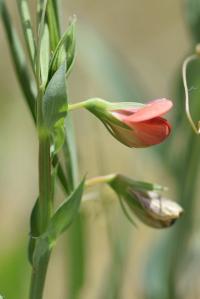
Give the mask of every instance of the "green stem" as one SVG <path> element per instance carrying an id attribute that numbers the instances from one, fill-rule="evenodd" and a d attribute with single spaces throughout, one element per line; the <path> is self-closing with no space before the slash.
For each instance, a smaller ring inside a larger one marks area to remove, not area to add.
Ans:
<path id="1" fill-rule="evenodd" d="M 51 194 L 51 173 L 50 152 L 50 144 L 49 137 L 48 136 L 40 138 L 39 143 L 39 200 L 40 204 L 39 207 L 40 223 L 41 233 L 44 232 L 48 224 L 51 213 L 51 207 L 52 203 Z"/>
<path id="2" fill-rule="evenodd" d="M 52 197 L 52 193 L 51 182 L 52 184 L 51 175 L 51 170 L 50 147 L 50 138 L 48 133 L 43 126 L 43 119 L 42 104 L 43 96 L 44 92 L 42 88 L 38 87 L 39 89 L 37 101 L 37 123 L 39 143 L 39 200 L 39 209 L 40 231 L 41 235 L 45 230 L 48 224 L 51 214 Z"/>
<path id="3" fill-rule="evenodd" d="M 85 185 L 87 187 L 91 187 L 97 184 L 104 183 L 108 183 L 114 179 L 116 175 L 117 174 L 110 174 L 108 175 L 95 177 L 90 179 L 86 180 Z"/>
<path id="4" fill-rule="evenodd" d="M 103 109 L 107 108 L 107 107 L 109 103 L 110 102 L 106 102 L 106 101 L 99 98 L 91 98 L 74 104 L 69 104 L 68 107 L 68 111 L 70 111 L 80 109 L 86 108 L 87 109 L 93 107 L 91 106 L 95 107 L 97 106 L 99 108 L 103 108 Z"/>
<path id="5" fill-rule="evenodd" d="M 68 107 L 68 111 L 70 111 L 84 108 L 85 104 L 87 101 L 81 101 L 83 102 L 79 102 L 74 104 L 69 104 Z"/>
<path id="6" fill-rule="evenodd" d="M 29 299 L 42 299 L 43 295 L 44 288 L 46 275 L 48 266 L 49 259 L 50 257 L 50 253 L 49 253 L 47 254 L 46 254 L 39 265 L 37 269 L 33 269 L 32 274 L 31 280 L 30 295 Z"/>
<path id="7" fill-rule="evenodd" d="M 51 216 L 52 204 L 52 185 L 51 170 L 50 147 L 50 139 L 43 126 L 42 102 L 43 96 L 43 90 L 39 89 L 38 97 L 37 102 L 37 122 L 39 142 L 39 231 L 42 235 L 46 230 Z M 50 252 L 47 252 L 36 266 L 33 264 L 30 292 L 30 299 L 42 299 L 46 275 L 50 254 Z"/>

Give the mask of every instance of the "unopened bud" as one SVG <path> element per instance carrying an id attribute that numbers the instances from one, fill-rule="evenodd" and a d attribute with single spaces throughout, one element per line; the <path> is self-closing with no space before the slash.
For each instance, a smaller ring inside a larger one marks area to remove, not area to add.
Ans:
<path id="1" fill-rule="evenodd" d="M 130 208 L 131 208 L 141 221 L 150 226 L 156 228 L 164 228 L 169 227 L 174 224 L 176 220 L 180 217 L 183 212 L 183 210 L 180 205 L 173 201 L 169 199 L 162 197 L 156 192 L 144 192 L 134 191 L 130 190 L 130 196 L 131 196 L 127 202 Z M 132 202 L 129 200 L 132 196 Z"/>
<path id="2" fill-rule="evenodd" d="M 127 205 L 132 212 L 144 223 L 149 226 L 156 228 L 164 228 L 169 227 L 174 224 L 176 220 L 180 217 L 183 212 L 183 210 L 181 206 L 175 202 L 169 199 L 163 197 L 155 191 L 164 189 L 161 186 L 149 183 L 143 182 L 138 182 L 124 176 L 120 175 L 116 175 L 112 181 L 109 184 L 122 199 Z"/>

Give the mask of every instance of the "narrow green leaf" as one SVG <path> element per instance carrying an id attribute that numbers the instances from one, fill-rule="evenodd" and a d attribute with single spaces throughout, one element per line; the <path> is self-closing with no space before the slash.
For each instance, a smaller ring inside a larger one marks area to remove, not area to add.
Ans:
<path id="1" fill-rule="evenodd" d="M 31 253 L 32 255 L 30 259 L 36 269 L 43 261 L 49 257 L 52 248 L 58 237 L 71 225 L 79 210 L 80 205 L 83 192 L 85 179 L 84 178 L 79 185 L 69 197 L 61 205 L 54 214 L 51 219 L 47 229 L 45 233 L 37 238 L 36 239 L 33 250 Z"/>
<path id="2" fill-rule="evenodd" d="M 75 48 L 76 44 L 75 37 L 75 30 L 76 18 L 73 18 L 73 19 L 69 26 L 67 30 L 62 37 L 57 46 L 53 55 L 50 68 L 50 75 L 51 77 L 64 61 L 66 61 L 66 71 L 67 75 L 68 75 L 72 67 L 73 63 L 75 59 Z"/>
<path id="3" fill-rule="evenodd" d="M 49 0 L 47 6 L 47 19 L 50 35 L 51 50 L 54 51 L 56 48 L 58 44 L 60 37 L 60 29 L 58 15 L 57 1 L 53 0 Z"/>
<path id="4" fill-rule="evenodd" d="M 65 248 L 66 258 L 65 265 L 67 268 L 67 279 L 65 276 L 65 281 L 67 281 L 68 286 L 65 297 L 66 298 L 80 299 L 80 294 L 84 286 L 86 274 L 87 265 L 87 256 L 88 258 L 87 251 L 87 216 L 83 213 L 79 213 L 67 232 L 67 238 L 65 241 Z"/>
<path id="5" fill-rule="evenodd" d="M 67 115 L 69 116 L 65 119 L 65 127 L 64 125 L 65 133 L 65 141 L 63 147 L 63 153 L 64 161 L 65 173 L 66 171 L 68 185 L 71 191 L 74 189 L 74 185 L 78 182 L 78 166 L 77 155 L 77 151 L 74 133 L 74 129 L 72 121 L 71 115 Z"/>
<path id="6" fill-rule="evenodd" d="M 49 132 L 53 132 L 53 128 L 57 121 L 58 121 L 63 118 L 64 119 L 67 114 L 67 98 L 66 87 L 65 74 L 66 66 L 64 62 L 59 68 L 54 75 L 50 81 L 46 89 L 43 100 L 43 115 L 45 128 L 49 130 Z"/>
<path id="7" fill-rule="evenodd" d="M 40 50 L 40 65 L 41 77 L 42 85 L 45 86 L 47 82 L 49 69 L 50 53 L 49 35 L 49 31 L 47 23 L 46 25 L 45 23 L 43 32 L 42 34 Z"/>
<path id="8" fill-rule="evenodd" d="M 37 3 L 37 44 L 36 63 L 36 71 L 37 81 L 38 79 L 42 79 L 41 76 L 41 64 L 40 66 L 41 59 L 40 61 L 41 55 L 40 57 L 41 50 L 42 40 L 44 36 L 44 33 L 46 21 L 46 14 L 47 4 L 48 0 L 38 0 Z M 38 83 L 41 84 L 41 82 Z M 43 86 L 44 88 L 44 85 Z"/>
<path id="9" fill-rule="evenodd" d="M 25 58 L 25 55 L 19 39 L 12 23 L 11 20 L 7 7 L 3 0 L 1 0 L 0 5 L 0 11 L 4 27 L 7 37 L 11 53 L 11 57 L 12 57 L 15 68 L 16 74 L 22 90 L 24 94 L 26 101 L 34 119 L 35 121 L 35 93 L 33 87 L 32 81 L 29 75 L 29 73 Z"/>
<path id="10" fill-rule="evenodd" d="M 18 0 L 18 7 L 23 30 L 25 39 L 27 45 L 29 56 L 30 57 L 33 69 L 34 72 L 35 70 L 35 62 L 36 48 L 34 36 L 32 27 L 30 14 L 27 0 Z"/>
<path id="11" fill-rule="evenodd" d="M 47 5 L 48 0 L 38 0 L 37 3 L 37 18 L 38 30 L 38 34 L 42 33 L 44 25 L 45 19 L 45 17 Z"/>
<path id="12" fill-rule="evenodd" d="M 67 199 L 60 206 L 52 217 L 50 221 L 49 225 L 47 229 L 46 235 L 53 243 L 57 238 L 57 237 L 65 231 L 70 225 L 73 221 L 75 217 L 76 217 L 79 210 L 80 205 L 82 196 L 83 195 L 84 185 L 85 179 L 83 179 L 81 183 L 79 185 Z"/>

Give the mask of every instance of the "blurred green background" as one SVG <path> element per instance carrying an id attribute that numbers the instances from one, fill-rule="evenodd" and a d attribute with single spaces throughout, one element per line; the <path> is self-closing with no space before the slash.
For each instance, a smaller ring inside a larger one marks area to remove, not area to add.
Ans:
<path id="1" fill-rule="evenodd" d="M 115 172 L 123 173 L 139 180 L 154 182 L 170 187 L 166 196 L 182 203 L 185 208 L 185 216 L 174 228 L 160 231 L 151 229 L 139 223 L 137 229 L 132 227 L 121 211 L 119 204 L 113 193 L 105 187 L 92 190 L 86 196 L 89 200 L 83 204 L 80 217 L 71 228 L 71 232 L 60 239 L 50 264 L 44 298 L 71 299 L 151 299 L 200 298 L 199 279 L 199 271 L 198 198 L 198 157 L 200 148 L 198 139 L 190 129 L 184 115 L 184 99 L 182 91 L 180 65 L 185 55 L 190 52 L 195 42 L 198 42 L 198 29 L 194 31 L 194 20 L 200 21 L 199 1 L 187 1 L 188 7 L 183 0 L 154 1 L 144 0 L 103 1 L 77 0 L 66 0 L 61 2 L 62 27 L 66 27 L 69 17 L 76 13 L 78 19 L 77 42 L 77 60 L 69 81 L 69 91 L 70 101 L 74 102 L 96 96 L 110 101 L 136 101 L 143 102 L 162 97 L 172 98 L 174 103 L 174 111 L 168 116 L 174 126 L 171 137 L 163 144 L 151 149 L 129 149 L 118 143 L 93 116 L 83 111 L 73 112 L 75 127 L 80 174 L 88 173 L 88 177 Z M 38 193 L 37 157 L 38 153 L 37 135 L 31 117 L 24 101 L 15 76 L 2 24 L 0 24 L 0 86 L 1 90 L 0 103 L 0 132 L 1 136 L 0 151 L 0 191 L 0 293 L 7 299 L 25 299 L 27 296 L 30 274 L 26 251 L 30 212 Z M 197 63 L 191 66 L 189 80 L 194 109 L 198 118 L 198 103 L 200 80 L 200 68 Z M 16 2 L 9 0 L 7 2 L 16 27 L 21 32 Z M 59 187 L 57 191 L 58 199 L 63 196 Z M 194 36 L 190 34 L 189 27 L 192 23 Z M 29 2 L 34 9 L 34 0 Z M 189 23 L 186 17 L 188 13 Z"/>

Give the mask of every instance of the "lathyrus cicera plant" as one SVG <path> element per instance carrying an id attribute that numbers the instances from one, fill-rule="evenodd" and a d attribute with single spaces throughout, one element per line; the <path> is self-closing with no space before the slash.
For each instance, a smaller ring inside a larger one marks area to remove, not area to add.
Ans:
<path id="1" fill-rule="evenodd" d="M 158 99 L 146 104 L 131 102 L 110 102 L 97 98 L 90 99 L 73 104 L 68 101 L 67 81 L 75 61 L 76 29 L 76 18 L 72 18 L 66 31 L 62 35 L 59 24 L 59 14 L 57 0 L 35 0 L 37 7 L 37 19 L 35 31 L 33 29 L 29 7 L 27 0 L 17 0 L 17 4 L 28 54 L 27 59 L 11 19 L 5 1 L 0 0 L 0 11 L 17 77 L 26 101 L 36 126 L 38 134 L 39 148 L 38 174 L 39 180 L 39 193 L 32 211 L 29 246 L 29 260 L 32 267 L 32 273 L 29 299 L 41 299 L 43 295 L 44 284 L 49 260 L 53 248 L 60 234 L 66 231 L 78 213 L 84 191 L 87 187 L 97 183 L 108 183 L 118 195 L 124 211 L 129 219 L 134 214 L 147 225 L 158 228 L 168 227 L 178 219 L 182 212 L 181 206 L 156 194 L 157 187 L 153 184 L 134 181 L 119 175 L 109 175 L 88 180 L 84 177 L 74 189 L 70 183 L 70 172 L 73 167 L 73 162 L 69 157 L 65 157 L 68 162 L 68 169 L 64 170 L 59 155 L 65 145 L 70 142 L 67 138 L 68 134 L 65 120 L 71 111 L 77 108 L 85 108 L 99 119 L 111 134 L 115 138 L 126 146 L 133 148 L 142 148 L 161 143 L 169 136 L 171 128 L 169 124 L 162 116 L 172 108 L 172 101 L 165 99 Z M 60 182 L 66 194 L 65 198 L 59 207 L 54 206 L 54 188 L 57 178 Z M 31 74 L 28 65 L 32 66 Z"/>

